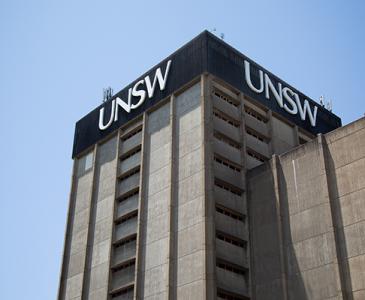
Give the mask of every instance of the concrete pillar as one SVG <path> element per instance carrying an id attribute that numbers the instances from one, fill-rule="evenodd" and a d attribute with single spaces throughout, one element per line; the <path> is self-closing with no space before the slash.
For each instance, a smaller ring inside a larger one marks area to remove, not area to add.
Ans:
<path id="1" fill-rule="evenodd" d="M 213 165 L 214 160 L 213 157 L 212 145 L 213 135 L 213 112 L 211 95 L 212 91 L 212 77 L 208 75 L 204 74 L 201 77 L 202 118 L 203 122 L 202 131 L 202 135 L 204 143 L 204 149 L 202 152 L 203 157 L 202 157 L 204 172 L 204 196 L 205 241 L 205 250 L 206 260 L 205 265 L 206 275 L 206 290 L 204 299 L 216 299 L 216 278 L 215 271 L 216 267 L 215 240 L 215 201 L 213 195 L 214 182 Z"/>

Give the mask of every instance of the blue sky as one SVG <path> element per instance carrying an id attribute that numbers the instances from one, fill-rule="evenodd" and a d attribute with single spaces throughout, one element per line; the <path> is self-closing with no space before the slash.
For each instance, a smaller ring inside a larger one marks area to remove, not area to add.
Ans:
<path id="1" fill-rule="evenodd" d="M 334 111 L 346 124 L 364 115 L 365 111 L 364 87 L 365 19 L 365 5 L 363 1 L 236 1 L 232 0 L 210 1 L 109 1 L 39 1 L 1 0 L 0 5 L 0 97 L 1 104 L 0 192 L 0 299 L 56 299 L 62 253 L 72 165 L 71 154 L 75 122 L 102 102 L 102 88 L 111 86 L 116 92 L 205 29 L 224 33 L 226 41 L 246 55 L 312 98 L 317 100 L 321 94 L 333 101 Z"/>

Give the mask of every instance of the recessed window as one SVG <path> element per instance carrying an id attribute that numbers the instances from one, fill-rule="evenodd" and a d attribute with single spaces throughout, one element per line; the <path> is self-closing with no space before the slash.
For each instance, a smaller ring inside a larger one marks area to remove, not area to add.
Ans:
<path id="1" fill-rule="evenodd" d="M 214 133 L 214 137 L 218 140 L 226 144 L 239 150 L 241 149 L 241 145 L 238 143 L 229 138 L 222 134 L 216 131 Z"/>
<path id="2" fill-rule="evenodd" d="M 252 109 L 246 106 L 245 105 L 245 110 L 246 114 L 250 115 L 251 116 L 261 122 L 265 123 L 267 122 L 267 118 L 263 116 L 259 113 Z"/>
<path id="3" fill-rule="evenodd" d="M 267 138 L 261 135 L 253 130 L 249 128 L 246 128 L 246 130 L 247 134 L 262 142 L 265 142 L 266 143 Z"/>
<path id="4" fill-rule="evenodd" d="M 243 222 L 244 220 L 244 216 L 241 214 L 232 210 L 227 208 L 220 205 L 216 205 L 216 211 L 229 217 L 233 219 L 238 220 Z"/>
<path id="5" fill-rule="evenodd" d="M 113 298 L 113 299 L 118 297 L 118 299 L 133 299 L 133 296 L 134 286 L 132 285 L 120 290 L 117 291 L 119 292 L 111 293 L 111 298 Z"/>
<path id="6" fill-rule="evenodd" d="M 235 107 L 238 107 L 239 106 L 239 102 L 238 104 L 237 101 L 234 100 L 230 97 L 226 95 L 222 92 L 217 90 L 216 89 L 213 93 L 215 96 L 224 101 Z"/>
<path id="7" fill-rule="evenodd" d="M 221 112 L 217 110 L 214 110 L 213 113 L 214 116 L 229 124 L 234 127 L 238 128 L 240 125 L 241 124 L 237 121 L 227 116 Z"/>
<path id="8" fill-rule="evenodd" d="M 264 162 L 269 159 L 257 153 L 250 149 L 247 149 L 247 152 L 248 156 L 249 156 L 261 162 Z"/>
<path id="9" fill-rule="evenodd" d="M 232 162 L 228 161 L 228 160 L 223 158 L 216 155 L 214 157 L 214 161 L 231 169 L 236 172 L 241 172 L 241 167 Z"/>
<path id="10" fill-rule="evenodd" d="M 244 296 L 238 295 L 229 291 L 224 290 L 220 289 L 218 289 L 217 294 L 218 297 L 222 299 L 229 300 L 248 300 L 249 298 Z"/>
<path id="11" fill-rule="evenodd" d="M 239 247 L 244 248 L 246 244 L 246 242 L 236 237 L 234 237 L 225 233 L 217 231 L 216 234 L 216 238 L 223 241 L 228 243 Z"/>
<path id="12" fill-rule="evenodd" d="M 121 137 L 122 141 L 125 142 L 129 139 L 136 135 L 137 134 L 142 131 L 142 126 L 125 135 Z"/>
<path id="13" fill-rule="evenodd" d="M 216 178 L 214 183 L 215 185 L 216 186 L 229 192 L 235 195 L 240 196 L 242 195 L 242 191 L 238 188 L 234 187 L 231 185 L 227 183 L 217 179 Z"/>
<path id="14" fill-rule="evenodd" d="M 245 275 L 246 271 L 243 267 L 236 265 L 230 263 L 222 260 L 217 260 L 216 265 L 218 268 L 223 269 L 227 271 L 233 272 L 233 273 L 241 275 Z"/>
<path id="15" fill-rule="evenodd" d="M 129 171 L 126 173 L 119 175 L 119 178 L 122 182 L 122 180 L 126 180 L 128 178 L 133 176 L 134 175 L 139 173 L 140 171 L 140 166 L 137 166 L 136 168 L 130 171 Z"/>

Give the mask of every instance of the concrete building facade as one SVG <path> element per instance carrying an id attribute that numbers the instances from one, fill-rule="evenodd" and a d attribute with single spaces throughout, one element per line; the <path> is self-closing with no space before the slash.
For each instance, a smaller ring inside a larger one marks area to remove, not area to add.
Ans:
<path id="1" fill-rule="evenodd" d="M 246 67 L 236 50 L 205 32 L 167 59 L 166 67 L 155 71 L 155 79 L 150 83 L 151 70 L 77 123 L 73 155 L 74 164 L 63 259 L 58 299 L 117 299 L 350 299 L 340 295 L 351 295 L 363 284 L 360 276 L 356 287 L 349 277 L 350 256 L 344 246 L 349 240 L 339 226 L 355 226 L 347 235 L 354 238 L 350 245 L 352 256 L 360 256 L 364 248 L 355 234 L 361 234 L 361 211 L 354 219 L 332 223 L 341 209 L 340 199 L 347 203 L 347 215 L 353 213 L 352 201 L 362 209 L 364 200 L 360 193 L 349 196 L 364 183 L 364 164 L 360 158 L 364 150 L 363 143 L 357 140 L 356 153 L 346 154 L 341 134 L 352 141 L 350 126 L 316 138 L 318 132 L 325 133 L 340 126 L 340 119 L 318 106 L 317 123 L 304 114 L 316 103 L 302 99 L 302 94 L 290 87 L 291 97 L 287 97 L 289 88 L 283 88 L 284 84 L 267 71 L 253 68 L 251 82 L 246 78 L 247 84 L 254 92 L 236 87 L 241 81 L 226 72 L 236 67 L 222 68 L 230 64 Z M 352 160 L 360 160 L 356 164 L 359 183 L 354 183 L 344 170 L 342 176 L 352 186 L 336 192 L 334 174 L 346 165 L 351 166 Z M 145 84 L 148 103 L 142 103 L 145 97 L 122 103 L 121 99 L 137 91 L 136 86 Z M 287 162 L 285 158 L 301 152 L 305 158 Z M 354 124 L 361 135 L 364 121 Z M 264 78 L 268 97 L 264 98 Z M 153 90 L 155 83 L 161 90 Z M 332 161 L 327 153 L 335 157 Z M 197 63 L 186 64 L 191 60 Z"/>
<path id="2" fill-rule="evenodd" d="M 252 292 L 254 299 L 365 299 L 365 117 L 355 122 L 324 135 L 320 135 L 306 144 L 279 156 L 274 155 L 270 162 L 251 170 L 248 175 L 249 210 L 252 270 Z"/>

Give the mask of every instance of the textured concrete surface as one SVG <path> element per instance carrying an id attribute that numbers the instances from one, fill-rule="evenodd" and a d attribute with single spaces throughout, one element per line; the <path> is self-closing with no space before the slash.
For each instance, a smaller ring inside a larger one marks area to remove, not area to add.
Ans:
<path id="1" fill-rule="evenodd" d="M 308 299 L 361 299 L 365 288 L 365 225 L 365 200 L 364 196 L 365 180 L 365 119 L 364 118 L 316 139 L 294 150 L 279 156 L 274 156 L 272 160 L 264 165 L 250 171 L 248 177 L 251 238 L 253 289 L 255 299 Z"/>

